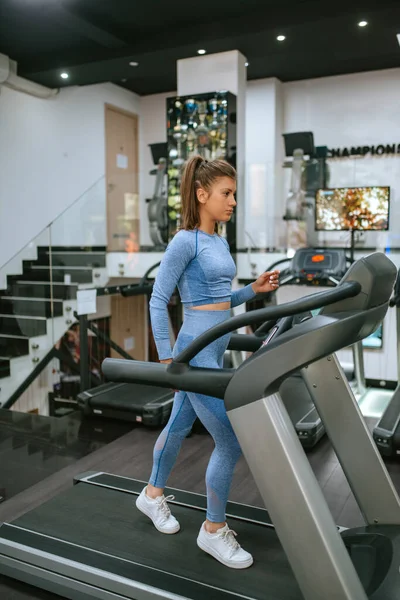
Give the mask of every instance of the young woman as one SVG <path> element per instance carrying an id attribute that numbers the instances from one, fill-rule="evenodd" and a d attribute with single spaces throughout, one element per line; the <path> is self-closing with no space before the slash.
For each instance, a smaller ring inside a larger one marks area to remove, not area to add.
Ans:
<path id="1" fill-rule="evenodd" d="M 253 298 L 257 293 L 273 291 L 278 287 L 279 271 L 264 273 L 252 284 L 232 293 L 231 286 L 236 270 L 227 242 L 215 232 L 217 223 L 229 221 L 235 207 L 236 173 L 233 167 L 223 160 L 208 161 L 196 155 L 186 165 L 181 182 L 182 229 L 176 234 L 166 250 L 157 275 L 150 303 L 151 322 L 160 362 L 167 363 L 203 332 L 230 317 L 232 308 Z M 164 497 L 163 492 L 183 441 L 191 429 L 197 416 L 213 438 L 215 445 L 206 473 L 207 501 L 207 514 L 197 539 L 197 545 L 229 568 L 247 568 L 254 562 L 252 556 L 239 545 L 225 520 L 225 510 L 234 469 L 241 454 L 241 449 L 226 413 L 223 400 L 180 390 L 175 396 L 172 413 L 168 423 L 155 444 L 151 477 L 148 484 L 137 499 L 137 507 L 152 520 L 158 531 L 168 534 L 178 533 L 180 526 L 166 503 L 171 497 Z M 229 333 L 212 343 L 198 354 L 190 364 L 200 367 L 222 368 L 224 354 L 229 341 Z M 171 348 L 168 324 L 167 305 L 177 285 L 184 308 L 184 321 L 173 349 Z"/>

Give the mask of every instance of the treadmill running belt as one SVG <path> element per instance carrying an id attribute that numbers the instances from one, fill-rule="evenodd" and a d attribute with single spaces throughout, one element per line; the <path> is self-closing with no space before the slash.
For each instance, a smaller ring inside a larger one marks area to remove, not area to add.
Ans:
<path id="1" fill-rule="evenodd" d="M 253 554 L 255 561 L 251 569 L 235 570 L 224 567 L 197 547 L 196 538 L 205 516 L 203 512 L 176 505 L 170 506 L 181 524 L 181 531 L 175 535 L 164 535 L 156 531 L 152 523 L 133 506 L 136 496 L 84 483 L 80 483 L 68 491 L 14 521 L 12 525 L 66 541 L 76 545 L 63 544 L 68 557 L 83 562 L 104 569 L 104 553 L 108 555 L 106 563 L 108 571 L 133 579 L 137 564 L 145 566 L 152 585 L 158 585 L 158 578 L 162 579 L 162 589 L 184 596 L 188 591 L 195 600 L 215 600 L 228 597 L 221 590 L 227 590 L 237 597 L 276 600 L 299 600 L 303 598 L 276 535 L 275 530 L 230 517 L 229 524 L 238 533 L 240 542 L 244 548 Z M 30 545 L 29 535 L 20 529 L 6 528 L 2 535 L 20 542 L 25 535 L 25 544 Z M 49 552 L 49 545 L 58 545 L 48 538 L 39 538 L 47 548 L 39 548 Z M 171 575 L 160 574 L 160 564 L 163 571 Z M 90 552 L 76 546 L 97 551 Z M 193 585 L 193 580 L 202 584 Z"/>

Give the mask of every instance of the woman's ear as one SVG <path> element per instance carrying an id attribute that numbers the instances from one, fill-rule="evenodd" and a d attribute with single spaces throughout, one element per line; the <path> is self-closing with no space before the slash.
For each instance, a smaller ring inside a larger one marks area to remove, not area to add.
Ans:
<path id="1" fill-rule="evenodd" d="M 207 199 L 207 192 L 202 188 L 198 188 L 196 191 L 196 195 L 198 200 L 201 204 L 205 204 Z"/>

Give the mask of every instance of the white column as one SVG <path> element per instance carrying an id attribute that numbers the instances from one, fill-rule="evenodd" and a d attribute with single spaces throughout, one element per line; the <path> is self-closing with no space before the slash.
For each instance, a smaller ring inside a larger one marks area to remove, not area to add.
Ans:
<path id="1" fill-rule="evenodd" d="M 283 118 L 282 83 L 276 77 L 248 82 L 247 90 L 246 120 L 247 124 L 245 149 L 246 153 L 246 193 L 245 216 L 243 227 L 246 246 L 254 246 L 260 248 L 271 248 L 279 245 L 279 238 L 284 226 L 282 218 L 285 208 L 285 201 L 283 189 L 283 171 L 282 164 L 284 159 L 283 128 Z"/>

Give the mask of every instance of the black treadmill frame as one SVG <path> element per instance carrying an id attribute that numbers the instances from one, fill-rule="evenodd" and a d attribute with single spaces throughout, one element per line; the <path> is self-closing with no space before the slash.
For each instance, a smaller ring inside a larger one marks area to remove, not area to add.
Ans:
<path id="1" fill-rule="evenodd" d="M 148 386 L 147 395 L 153 393 L 154 398 L 141 398 L 140 393 L 141 386 L 133 384 L 128 384 L 108 382 L 99 386 L 80 393 L 77 397 L 78 406 L 82 411 L 85 416 L 89 416 L 128 421 L 138 423 L 148 427 L 158 427 L 166 424 L 171 413 L 174 399 L 174 391 L 160 388 L 152 388 Z M 110 394 L 117 394 L 121 393 L 121 388 L 125 389 L 128 387 L 132 389 L 132 400 L 123 407 L 104 402 L 104 397 Z"/>

